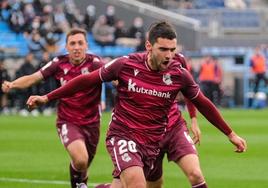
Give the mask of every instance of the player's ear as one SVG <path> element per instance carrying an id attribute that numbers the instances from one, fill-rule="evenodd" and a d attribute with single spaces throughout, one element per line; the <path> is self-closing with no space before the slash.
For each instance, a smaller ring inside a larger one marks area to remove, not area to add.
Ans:
<path id="1" fill-rule="evenodd" d="M 152 50 L 152 46 L 150 42 L 147 40 L 145 43 L 145 47 L 147 51 L 151 51 Z"/>

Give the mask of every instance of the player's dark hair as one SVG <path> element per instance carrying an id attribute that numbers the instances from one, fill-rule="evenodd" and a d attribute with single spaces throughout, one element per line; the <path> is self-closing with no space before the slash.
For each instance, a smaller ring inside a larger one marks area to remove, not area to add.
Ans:
<path id="1" fill-rule="evenodd" d="M 152 45 L 156 42 L 158 38 L 162 38 L 169 39 L 171 40 L 176 38 L 177 36 L 176 32 L 172 25 L 165 21 L 160 21 L 152 24 L 149 29 L 148 39 L 149 41 Z"/>
<path id="2" fill-rule="evenodd" d="M 87 40 L 87 32 L 83 29 L 77 28 L 73 28 L 67 33 L 66 40 L 66 44 L 68 41 L 69 36 L 76 35 L 76 34 L 80 34 L 84 35 L 86 42 Z"/>

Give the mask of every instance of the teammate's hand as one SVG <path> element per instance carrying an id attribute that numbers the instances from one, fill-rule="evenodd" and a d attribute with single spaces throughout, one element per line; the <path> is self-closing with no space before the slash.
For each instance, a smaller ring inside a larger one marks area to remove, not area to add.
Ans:
<path id="1" fill-rule="evenodd" d="M 6 81 L 5 80 L 2 84 L 2 90 L 4 93 L 8 93 L 12 88 L 12 82 Z"/>
<path id="2" fill-rule="evenodd" d="M 48 101 L 48 99 L 46 95 L 42 96 L 34 95 L 36 96 L 30 96 L 27 101 L 27 105 L 30 110 L 32 110 L 36 108 L 40 105 L 46 104 Z"/>
<path id="3" fill-rule="evenodd" d="M 235 132 L 231 132 L 228 136 L 229 139 L 231 143 L 235 145 L 236 147 L 235 152 L 241 153 L 246 151 L 247 149 L 247 144 L 245 140 L 237 135 L 236 134 Z"/>
<path id="4" fill-rule="evenodd" d="M 194 117 L 191 119 L 191 128 L 190 128 L 193 135 L 192 139 L 193 139 L 194 144 L 196 144 L 200 145 L 201 141 L 201 132 L 198 125 L 197 119 Z"/>

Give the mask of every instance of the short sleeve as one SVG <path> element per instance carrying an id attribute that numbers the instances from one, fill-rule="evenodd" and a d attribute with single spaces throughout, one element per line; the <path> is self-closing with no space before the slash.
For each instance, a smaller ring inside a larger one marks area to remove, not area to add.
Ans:
<path id="1" fill-rule="evenodd" d="M 50 61 L 40 69 L 41 74 L 42 74 L 44 79 L 46 79 L 51 76 L 54 75 L 57 69 L 59 60 L 57 59 L 59 58 L 55 58 L 51 61 Z"/>
<path id="2" fill-rule="evenodd" d="M 122 58 L 118 58 L 111 61 L 107 63 L 101 68 L 100 73 L 100 77 L 103 82 L 107 82 L 115 80 L 117 80 L 119 76 L 119 74 L 124 64 L 126 59 L 123 56 Z"/>

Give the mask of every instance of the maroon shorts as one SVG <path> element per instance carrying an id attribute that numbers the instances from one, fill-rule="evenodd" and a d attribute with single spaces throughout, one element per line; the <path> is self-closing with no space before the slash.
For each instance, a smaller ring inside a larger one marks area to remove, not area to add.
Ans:
<path id="1" fill-rule="evenodd" d="M 96 153 L 97 146 L 99 141 L 99 132 L 100 132 L 99 128 L 99 124 L 81 126 L 66 122 L 58 122 L 57 125 L 57 131 L 63 145 L 64 145 L 66 149 L 68 145 L 72 142 L 79 139 L 84 141 L 86 145 L 88 154 L 89 156 L 89 162 L 91 162 Z"/>
<path id="2" fill-rule="evenodd" d="M 145 175 L 146 176 L 153 167 L 156 157 L 159 153 L 159 148 L 158 144 L 153 145 L 149 144 L 143 144 L 136 142 L 134 137 L 133 139 L 130 133 L 122 131 L 118 132 L 114 131 L 109 131 L 106 140 L 106 146 L 109 153 L 111 157 L 114 167 L 113 175 L 116 179 L 117 178 L 119 177 L 122 171 L 132 166 L 138 166 L 142 167 Z"/>
<path id="3" fill-rule="evenodd" d="M 167 131 L 163 139 L 160 144 L 161 149 L 159 154 L 155 162 L 154 167 L 146 178 L 149 181 L 155 181 L 159 179 L 162 175 L 163 171 L 163 165 L 162 167 L 163 159 L 166 152 L 167 156 L 167 157 L 169 161 L 173 161 L 176 162 L 182 157 L 188 154 L 197 154 L 194 144 L 190 136 L 189 137 L 189 132 L 186 126 L 186 124 L 180 124 L 182 125 L 177 125 L 172 127 L 171 129 Z"/>

